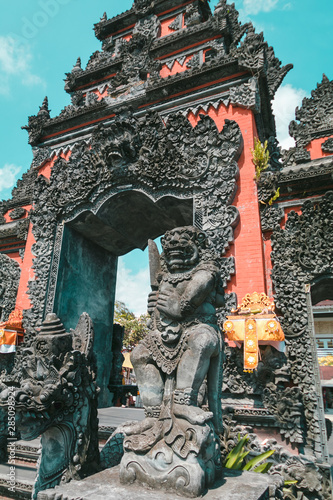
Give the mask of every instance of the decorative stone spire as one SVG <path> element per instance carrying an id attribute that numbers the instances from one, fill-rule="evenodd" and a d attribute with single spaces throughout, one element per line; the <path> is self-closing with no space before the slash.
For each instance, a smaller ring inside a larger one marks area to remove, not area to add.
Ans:
<path id="1" fill-rule="evenodd" d="M 62 335 L 66 333 L 66 332 L 60 320 L 55 313 L 49 313 L 46 317 L 42 324 L 40 331 L 40 335 Z"/>
<path id="2" fill-rule="evenodd" d="M 134 0 L 133 5 L 134 9 L 137 14 L 146 15 L 150 13 L 153 9 L 155 4 L 154 0 Z"/>
<path id="3" fill-rule="evenodd" d="M 226 0 L 219 0 L 218 4 L 216 5 L 214 10 L 214 14 L 216 14 L 225 10 L 226 4 Z"/>
<path id="4" fill-rule="evenodd" d="M 44 99 L 42 106 L 40 106 L 40 109 L 37 115 L 39 117 L 45 119 L 49 119 L 50 117 L 50 111 L 48 105 L 48 98 L 47 95 Z"/>
<path id="5" fill-rule="evenodd" d="M 317 84 L 317 87 L 311 93 L 311 98 L 304 97 L 301 106 L 296 108 L 295 114 L 296 120 L 291 121 L 289 128 L 290 135 L 295 138 L 297 145 L 303 147 L 307 145 L 313 137 L 325 137 L 330 135 L 333 128 L 333 79 L 331 82 L 324 73 L 323 75 L 322 82 Z"/>
<path id="6" fill-rule="evenodd" d="M 105 11 L 103 15 L 100 19 L 100 21 L 107 21 L 108 20 L 107 15 L 107 14 Z"/>
<path id="7" fill-rule="evenodd" d="M 82 71 L 81 63 L 81 59 L 82 58 L 78 57 L 76 63 L 73 68 L 72 71 L 72 73 L 80 71 Z"/>

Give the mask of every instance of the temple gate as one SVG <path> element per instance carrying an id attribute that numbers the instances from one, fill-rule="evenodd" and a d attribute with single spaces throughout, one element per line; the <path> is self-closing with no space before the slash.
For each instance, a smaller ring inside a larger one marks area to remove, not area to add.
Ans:
<path id="1" fill-rule="evenodd" d="M 274 297 L 287 342 L 287 353 L 281 352 L 270 345 L 260 347 L 261 361 L 256 373 L 243 373 L 243 349 L 226 346 L 223 405 L 227 439 L 236 439 L 235 425 L 249 425 L 255 434 L 254 446 L 273 434 L 279 454 L 290 453 L 290 463 L 283 465 L 290 476 L 308 467 L 322 485 L 322 498 L 329 498 L 328 468 L 319 462 L 328 458 L 324 432 L 321 396 L 316 393 L 316 355 L 311 346 L 311 319 L 307 303 L 310 285 L 316 295 L 318 279 L 323 278 L 324 297 L 332 299 L 330 279 L 332 272 L 332 193 L 325 194 L 332 169 L 332 121 L 316 128 L 305 116 L 311 106 L 332 114 L 332 83 L 325 79 L 297 116 L 301 124 L 293 122 L 291 129 L 298 142 L 281 160 L 270 102 L 292 65 L 283 66 L 261 34 L 256 33 L 251 23 L 240 24 L 235 6 L 220 0 L 212 15 L 207 1 L 136 0 L 130 10 L 110 20 L 105 14 L 95 26 L 96 37 L 102 42 L 102 50 L 94 53 L 83 70 L 80 57 L 66 79 L 65 89 L 71 96 L 71 103 L 56 117 L 51 118 L 46 97 L 36 116 L 29 117 L 27 129 L 34 156 L 33 165 L 14 190 L 12 200 L 2 203 L 3 221 L 0 235 L 5 241 L 2 248 L 12 259 L 3 256 L 7 288 L 17 291 L 16 297 L 2 294 L 1 319 L 5 321 L 13 308 L 24 310 L 25 344 L 30 345 L 47 313 L 55 312 L 67 329 L 74 328 L 82 312 L 88 312 L 94 324 L 98 384 L 101 388 L 100 406 L 108 406 L 113 401 L 107 388 L 111 372 L 113 312 L 118 257 L 136 248 L 144 249 L 148 241 L 175 227 L 192 224 L 208 233 L 217 253 L 223 257 L 220 272 L 226 292 L 226 307 L 219 312 L 221 322 L 245 295 L 257 291 Z M 251 152 L 255 137 L 268 142 L 270 167 L 257 178 Z M 292 459 L 299 454 L 305 454 L 313 465 Z M 318 159 L 314 152 L 320 145 L 323 156 Z M 312 195 L 316 201 L 303 201 Z"/>

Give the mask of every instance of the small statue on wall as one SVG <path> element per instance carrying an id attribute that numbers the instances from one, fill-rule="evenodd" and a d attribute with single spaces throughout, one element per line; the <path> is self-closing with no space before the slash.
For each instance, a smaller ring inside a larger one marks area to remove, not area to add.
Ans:
<path id="1" fill-rule="evenodd" d="M 221 397 L 222 371 L 222 338 L 217 325 L 216 308 L 223 305 L 224 294 L 221 285 L 218 258 L 211 248 L 206 234 L 194 227 L 188 226 L 169 230 L 162 239 L 163 252 L 161 257 L 154 242 L 149 242 L 151 283 L 152 289 L 148 301 L 148 310 L 151 316 L 149 333 L 132 352 L 131 360 L 135 370 L 146 416 L 142 423 L 125 426 L 124 455 L 121 463 L 120 480 L 125 483 L 137 480 L 154 488 L 165 488 L 192 497 L 201 495 L 205 488 L 213 483 L 217 472 L 221 466 L 218 434 L 222 432 Z M 202 408 L 202 388 L 207 380 L 208 412 Z"/>

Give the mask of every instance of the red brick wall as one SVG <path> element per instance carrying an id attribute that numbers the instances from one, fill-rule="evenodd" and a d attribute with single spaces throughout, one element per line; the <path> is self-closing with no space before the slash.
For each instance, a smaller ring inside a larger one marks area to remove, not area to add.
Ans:
<path id="1" fill-rule="evenodd" d="M 310 152 L 311 160 L 327 156 L 329 156 L 333 153 L 326 153 L 322 151 L 321 146 L 328 138 L 332 137 L 333 136 L 328 136 L 328 137 L 316 139 L 312 140 L 309 145 L 306 146 L 306 149 Z"/>
<path id="2" fill-rule="evenodd" d="M 250 149 L 254 147 L 254 137 L 258 135 L 252 111 L 232 106 L 225 107 L 222 103 L 218 109 L 209 108 L 208 114 L 215 122 L 219 130 L 222 130 L 225 119 L 236 120 L 241 130 L 244 142 L 244 148 L 238 163 L 240 171 L 240 176 L 238 182 L 238 190 L 233 205 L 238 208 L 240 215 L 240 221 L 234 232 L 235 241 L 227 253 L 227 256 L 234 256 L 236 263 L 236 274 L 228 285 L 227 292 L 236 292 L 239 302 L 247 293 L 258 292 L 266 292 L 264 256 L 256 184 L 254 180 L 255 172 Z M 193 127 L 197 122 L 199 117 L 190 112 L 188 117 Z M 202 110 L 198 113 L 206 114 Z"/>

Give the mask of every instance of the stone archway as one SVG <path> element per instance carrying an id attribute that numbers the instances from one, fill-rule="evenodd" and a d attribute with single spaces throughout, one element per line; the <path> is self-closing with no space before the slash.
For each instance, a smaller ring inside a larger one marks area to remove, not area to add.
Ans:
<path id="1" fill-rule="evenodd" d="M 191 225 L 193 221 L 193 200 L 179 199 L 169 196 L 160 198 L 156 202 L 140 191 L 125 191 L 112 196 L 94 213 L 90 211 L 82 211 L 75 219 L 64 223 L 57 267 L 57 277 L 54 288 L 48 290 L 48 312 L 53 311 L 60 317 L 67 331 L 75 327 L 83 310 L 88 313 L 93 322 L 95 335 L 94 348 L 97 366 L 97 383 L 100 388 L 99 402 L 100 406 L 109 406 L 111 402 L 108 387 L 112 365 L 113 316 L 117 273 L 118 256 L 126 254 L 135 248 L 145 249 L 149 239 L 155 239 L 167 230 L 178 226 Z"/>
<path id="2" fill-rule="evenodd" d="M 109 282 L 115 282 L 116 257 L 136 247 L 145 247 L 148 238 L 154 238 L 173 227 L 193 223 L 207 232 L 221 258 L 233 239 L 233 229 L 239 221 L 238 209 L 231 205 L 237 189 L 238 161 L 243 145 L 241 133 L 237 123 L 227 120 L 220 133 L 211 117 L 203 116 L 194 129 L 185 116 L 178 114 L 169 116 L 165 124 L 157 113 L 148 114 L 139 121 L 126 111 L 109 125 L 102 125 L 94 131 L 89 142 L 82 141 L 73 147 L 69 160 L 60 157 L 53 166 L 50 181 L 39 176 L 35 188 L 35 209 L 32 215 L 33 232 L 36 242 L 33 248 L 36 279 L 28 284 L 32 308 L 26 315 L 30 329 L 25 338 L 28 343 L 34 334 L 33 328 L 40 325 L 46 314 L 55 310 L 68 326 L 75 326 L 74 316 L 89 306 L 81 293 L 82 280 L 75 278 L 75 287 L 70 277 L 71 271 L 77 277 L 83 267 L 88 267 L 87 262 L 93 260 L 95 267 L 102 261 L 108 270 Z M 107 306 L 112 311 L 112 301 L 106 299 L 113 291 L 94 278 L 96 272 L 92 269 L 91 275 L 96 287 L 94 293 L 99 295 L 101 286 L 104 290 L 103 306 L 95 309 L 94 326 L 99 325 L 98 316 Z M 225 285 L 234 271 L 233 257 L 221 259 L 221 276 Z M 112 328 L 112 312 L 100 330 Z M 82 297 L 73 303 L 73 297 Z"/>

